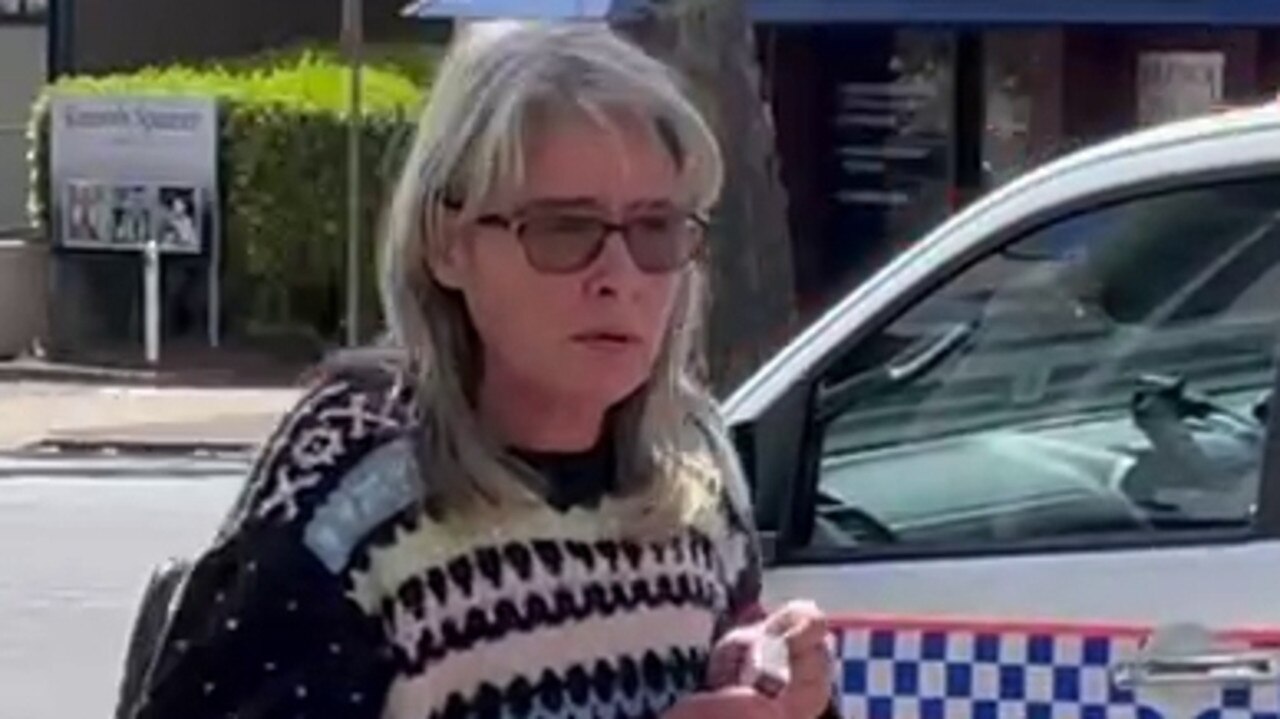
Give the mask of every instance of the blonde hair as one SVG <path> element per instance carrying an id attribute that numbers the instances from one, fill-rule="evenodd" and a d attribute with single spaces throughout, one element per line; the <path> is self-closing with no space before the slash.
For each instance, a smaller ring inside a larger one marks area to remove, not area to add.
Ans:
<path id="1" fill-rule="evenodd" d="M 620 109 L 652 120 L 655 137 L 672 152 L 694 210 L 707 212 L 720 195 L 723 167 L 716 139 L 670 69 L 599 24 L 494 22 L 469 26 L 458 36 L 441 67 L 387 216 L 381 268 L 381 291 L 392 342 L 409 353 L 419 384 L 425 441 L 422 458 L 429 507 L 450 510 L 507 509 L 535 498 L 545 481 L 514 460 L 481 426 L 472 406 L 479 379 L 480 344 L 460 296 L 437 283 L 426 260 L 442 243 L 443 200 L 460 201 L 463 217 L 474 217 L 491 194 L 523 180 L 523 144 L 531 125 L 546 109 L 578 111 L 604 124 Z M 706 460 L 719 469 L 710 475 L 739 477 L 711 398 L 694 375 L 699 368 L 706 277 L 696 262 L 683 271 L 676 306 L 651 378 L 639 391 L 611 411 L 618 468 L 616 489 L 628 511 L 622 526 L 644 533 L 669 527 L 698 510 L 699 497 L 715 496 L 721 489 L 690 477 L 706 478 Z"/>

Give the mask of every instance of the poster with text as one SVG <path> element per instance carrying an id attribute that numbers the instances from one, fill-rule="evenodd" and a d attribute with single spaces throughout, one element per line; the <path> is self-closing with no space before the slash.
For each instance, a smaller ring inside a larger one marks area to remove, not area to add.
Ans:
<path id="1" fill-rule="evenodd" d="M 202 98 L 83 97 L 56 95 L 51 105 L 51 206 L 56 245 L 71 249 L 139 251 L 153 238 L 165 253 L 202 254 L 211 240 L 212 219 L 218 210 L 217 179 L 217 118 L 214 100 Z"/>

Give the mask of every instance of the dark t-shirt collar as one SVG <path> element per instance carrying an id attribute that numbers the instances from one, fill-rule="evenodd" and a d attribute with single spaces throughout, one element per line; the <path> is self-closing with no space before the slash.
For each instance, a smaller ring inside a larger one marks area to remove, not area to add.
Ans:
<path id="1" fill-rule="evenodd" d="M 616 459 L 612 434 L 605 431 L 596 446 L 582 452 L 557 452 L 510 449 L 511 454 L 546 478 L 549 490 L 547 500 L 550 505 L 562 511 L 575 506 L 597 507 L 600 499 L 615 487 Z"/>

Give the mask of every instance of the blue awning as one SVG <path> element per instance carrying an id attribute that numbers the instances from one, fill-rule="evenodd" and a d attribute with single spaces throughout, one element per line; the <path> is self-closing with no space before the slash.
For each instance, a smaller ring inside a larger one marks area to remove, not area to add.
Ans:
<path id="1" fill-rule="evenodd" d="M 1239 26 L 1280 25 L 1280 0 L 749 0 L 752 18 L 757 22 L 782 23 L 822 23 L 831 22 L 990 25 L 1100 24 L 1109 25 L 1188 25 Z"/>
<path id="2" fill-rule="evenodd" d="M 862 23 L 976 25 L 1100 24 L 1112 25 L 1280 26 L 1280 0 L 748 0 L 751 17 L 755 22 L 808 24 L 849 22 Z M 405 15 L 423 18 L 450 18 L 469 19 L 502 18 L 560 20 L 582 19 L 593 20 L 629 18 L 640 12 L 653 0 L 414 0 L 403 10 Z"/>
<path id="3" fill-rule="evenodd" d="M 415 0 L 404 9 L 404 14 L 412 17 L 472 19 L 503 18 L 541 20 L 593 20 L 616 19 L 627 17 L 645 4 L 645 0 Z"/>

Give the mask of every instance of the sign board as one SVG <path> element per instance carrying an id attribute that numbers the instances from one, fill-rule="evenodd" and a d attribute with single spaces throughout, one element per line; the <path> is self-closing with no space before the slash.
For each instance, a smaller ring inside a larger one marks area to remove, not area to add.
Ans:
<path id="1" fill-rule="evenodd" d="M 1138 73 L 1138 119 L 1140 125 L 1147 126 L 1209 113 L 1222 102 L 1226 56 L 1220 52 L 1145 52 L 1140 55 Z"/>
<path id="2" fill-rule="evenodd" d="M 832 224 L 838 242 L 861 245 L 897 246 L 910 242 L 946 216 L 951 172 L 954 113 L 954 40 L 916 31 L 894 31 L 895 52 L 887 57 L 873 50 L 862 55 L 836 81 L 832 123 L 834 144 L 828 167 L 833 183 L 829 194 L 835 203 Z M 850 250 L 851 257 L 872 251 L 861 248 Z"/>
<path id="3" fill-rule="evenodd" d="M 209 343 L 215 347 L 219 344 L 220 311 L 217 168 L 217 111 L 214 99 L 202 98 L 59 95 L 52 99 L 50 110 L 50 176 L 51 234 L 56 246 L 69 249 L 139 252 L 143 260 L 146 357 L 152 364 L 159 360 L 161 314 L 160 253 L 207 255 Z"/>
<path id="4" fill-rule="evenodd" d="M 200 254 L 213 239 L 218 204 L 217 189 L 217 125 L 215 101 L 199 98 L 92 97 L 58 96 L 51 103 L 51 199 L 54 241 L 61 247 L 82 249 L 139 251 L 154 237 L 163 253 Z"/>

